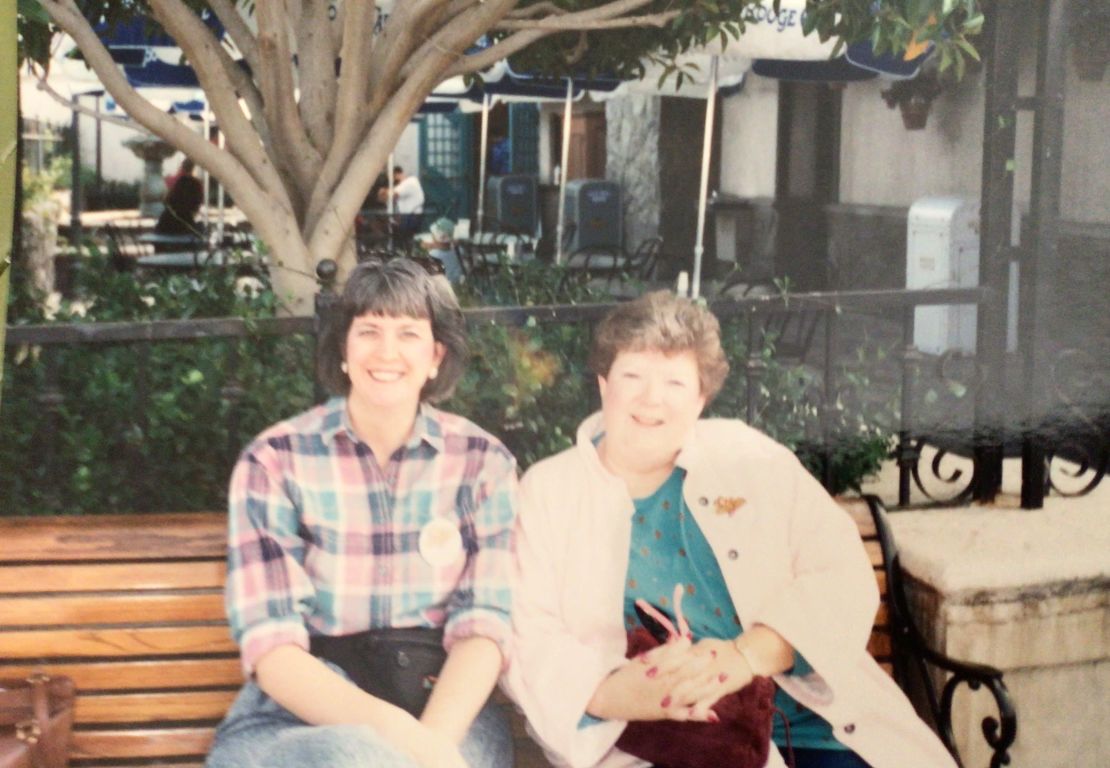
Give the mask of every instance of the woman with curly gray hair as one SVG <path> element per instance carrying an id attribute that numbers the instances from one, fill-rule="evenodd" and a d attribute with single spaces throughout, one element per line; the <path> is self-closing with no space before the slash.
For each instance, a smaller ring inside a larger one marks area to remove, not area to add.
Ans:
<path id="1" fill-rule="evenodd" d="M 664 763 L 670 768 L 734 765 L 784 765 L 779 753 L 758 730 L 747 747 L 716 711 L 736 713 L 737 696 L 718 708 L 725 697 L 744 691 L 758 677 L 774 677 L 775 703 L 789 721 L 789 731 L 776 722 L 772 742 L 784 747 L 790 732 L 797 768 L 956 768 L 950 756 L 865 648 L 879 602 L 873 572 L 854 523 L 786 448 L 737 420 L 700 418 L 728 373 L 716 318 L 703 306 L 661 291 L 618 306 L 599 324 L 590 361 L 600 389 L 601 410 L 580 425 L 575 446 L 530 468 L 522 480 L 513 606 L 514 663 L 503 681 L 556 766 L 630 768 Z M 669 640 L 631 661 L 624 658 L 643 631 L 670 626 Z M 634 727 L 631 721 L 679 721 Z M 765 679 L 756 686 L 772 696 Z"/>
<path id="2" fill-rule="evenodd" d="M 486 699 L 508 660 L 511 548 L 516 486 L 516 461 L 497 439 L 463 418 L 431 407 L 452 392 L 467 357 L 462 312 L 446 280 L 403 258 L 384 264 L 366 263 L 354 269 L 319 343 L 319 373 L 336 397 L 265 431 L 246 448 L 234 470 L 229 491 L 229 551 L 226 599 L 230 623 L 248 681 L 218 732 L 207 765 L 214 767 L 321 765 L 346 767 L 499 768 L 511 764 L 511 741 L 505 719 Z"/>

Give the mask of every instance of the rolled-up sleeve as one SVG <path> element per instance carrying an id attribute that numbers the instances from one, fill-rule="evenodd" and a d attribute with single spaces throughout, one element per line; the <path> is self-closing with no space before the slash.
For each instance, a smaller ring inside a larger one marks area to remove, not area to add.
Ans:
<path id="1" fill-rule="evenodd" d="M 229 491 L 229 525 L 228 570 L 225 599 L 232 636 L 239 646 L 244 673 L 252 676 L 256 663 L 268 652 L 279 645 L 292 644 L 308 650 L 309 642 L 304 617 L 314 603 L 315 589 L 304 569 L 304 542 L 299 533 L 299 516 L 297 508 L 286 492 L 281 477 L 279 453 L 272 446 L 262 443 L 253 445 L 244 452 L 233 471 Z"/>
<path id="2" fill-rule="evenodd" d="M 513 549 L 513 528 L 516 514 L 518 491 L 516 462 L 506 453 L 496 451 L 488 454 L 481 477 L 475 485 L 473 523 L 474 551 L 449 603 L 444 642 L 447 649 L 460 639 L 479 636 L 493 640 L 501 650 L 503 671 L 508 668 L 511 657 L 511 628 Z"/>

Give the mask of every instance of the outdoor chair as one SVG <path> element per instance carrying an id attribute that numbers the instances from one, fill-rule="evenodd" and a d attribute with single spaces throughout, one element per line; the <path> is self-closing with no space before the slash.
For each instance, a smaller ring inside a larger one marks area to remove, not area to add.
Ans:
<path id="1" fill-rule="evenodd" d="M 142 242 L 138 239 L 139 231 L 132 228 L 124 228 L 111 223 L 106 223 L 99 229 L 107 242 L 107 251 L 112 267 L 121 272 L 133 270 L 138 259 L 153 254 L 154 250 L 153 246 Z"/>

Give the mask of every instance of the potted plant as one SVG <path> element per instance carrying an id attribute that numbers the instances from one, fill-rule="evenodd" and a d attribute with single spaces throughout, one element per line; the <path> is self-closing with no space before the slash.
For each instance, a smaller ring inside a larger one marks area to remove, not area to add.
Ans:
<path id="1" fill-rule="evenodd" d="M 1070 7 L 1069 32 L 1072 42 L 1073 61 L 1079 78 L 1085 81 L 1101 81 L 1110 60 L 1110 0 L 1072 0 Z"/>
<path id="2" fill-rule="evenodd" d="M 943 90 L 935 71 L 922 71 L 915 78 L 895 81 L 889 89 L 882 91 L 881 95 L 889 108 L 899 107 L 904 125 L 907 130 L 920 130 L 926 127 L 927 119 L 932 103 Z"/>

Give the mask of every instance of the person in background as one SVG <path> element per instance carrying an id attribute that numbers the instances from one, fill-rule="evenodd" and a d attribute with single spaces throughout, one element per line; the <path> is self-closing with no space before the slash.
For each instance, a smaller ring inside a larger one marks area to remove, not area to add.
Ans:
<path id="1" fill-rule="evenodd" d="M 153 228 L 156 234 L 194 236 L 199 238 L 202 234 L 196 225 L 195 219 L 203 200 L 203 184 L 193 174 L 195 163 L 187 157 L 182 163 L 178 173 L 169 187 L 163 201 L 163 210 Z M 163 248 L 156 246 L 156 250 L 167 250 Z M 172 246 L 168 250 L 176 250 Z"/>
<path id="2" fill-rule="evenodd" d="M 879 600 L 874 573 L 854 522 L 786 448 L 736 419 L 701 419 L 701 412 L 720 390 L 728 373 L 716 317 L 693 301 L 659 290 L 617 307 L 599 324 L 589 361 L 600 388 L 601 410 L 581 423 L 575 447 L 533 465 L 523 477 L 517 532 L 513 614 L 515 662 L 502 682 L 523 711 L 556 766 L 631 768 L 647 765 L 615 746 L 629 721 L 717 721 L 710 707 L 759 676 L 771 676 L 779 687 L 775 704 L 786 714 L 797 768 L 955 768 L 955 762 L 889 676 L 866 651 Z M 642 599 L 688 632 L 636 659 L 625 660 L 627 633 L 640 626 L 636 602 Z M 775 719 L 774 744 L 785 746 L 788 731 Z M 770 748 L 768 766 L 783 766 L 781 754 Z"/>
<path id="3" fill-rule="evenodd" d="M 453 236 L 456 223 L 445 217 L 437 220 L 430 226 L 431 240 L 423 243 L 429 255 L 442 263 L 445 276 L 454 285 L 462 281 L 464 274 L 458 254 L 455 249 Z"/>
<path id="4" fill-rule="evenodd" d="M 511 145 L 508 137 L 502 132 L 496 132 L 492 135 L 487 165 L 487 174 L 492 175 L 505 175 L 510 173 L 511 163 Z"/>
<path id="5" fill-rule="evenodd" d="M 450 395 L 465 366 L 465 318 L 447 281 L 404 258 L 356 265 L 320 340 L 319 375 L 336 397 L 266 430 L 244 450 L 232 474 L 229 493 L 229 547 L 226 601 L 230 624 L 248 681 L 218 730 L 206 765 L 210 768 L 327 766 L 331 768 L 501 768 L 512 765 L 512 738 L 500 706 L 486 702 L 498 676 L 509 665 L 511 542 L 516 500 L 516 462 L 500 441 L 467 420 L 429 405 Z M 411 667 L 420 670 L 413 686 L 387 686 L 385 681 Z M 420 653 L 396 648 L 422 639 Z"/>
<path id="6" fill-rule="evenodd" d="M 408 241 L 421 230 L 422 223 L 422 214 L 425 201 L 425 195 L 419 179 L 415 176 L 406 175 L 402 167 L 398 165 L 393 167 L 393 187 L 394 211 L 397 216 L 398 233 L 403 241 Z M 382 202 L 389 203 L 389 188 L 383 188 L 378 192 Z"/>

